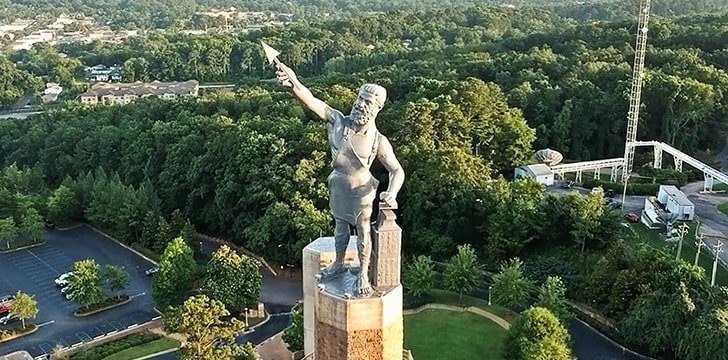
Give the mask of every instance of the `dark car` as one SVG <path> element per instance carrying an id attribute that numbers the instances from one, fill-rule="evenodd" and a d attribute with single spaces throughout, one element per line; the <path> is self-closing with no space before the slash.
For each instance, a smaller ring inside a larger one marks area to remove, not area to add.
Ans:
<path id="1" fill-rule="evenodd" d="M 630 222 L 633 223 L 639 223 L 640 221 L 640 220 L 639 216 L 633 213 L 630 213 L 625 215 L 625 219 Z"/>
<path id="2" fill-rule="evenodd" d="M 565 189 L 569 189 L 573 188 L 575 182 L 567 180 L 561 186 L 561 188 Z"/>
<path id="3" fill-rule="evenodd" d="M 615 195 L 615 191 L 612 189 L 607 189 L 605 195 L 606 196 L 610 198 L 613 198 Z"/>
<path id="4" fill-rule="evenodd" d="M 12 322 L 18 321 L 20 320 L 18 316 L 12 313 L 8 313 L 0 317 L 0 324 L 5 325 L 6 325 Z"/>

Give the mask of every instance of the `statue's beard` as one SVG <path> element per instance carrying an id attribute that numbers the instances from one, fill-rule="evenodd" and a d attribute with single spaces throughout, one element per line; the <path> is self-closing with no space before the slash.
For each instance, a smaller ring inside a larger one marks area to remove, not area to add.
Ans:
<path id="1" fill-rule="evenodd" d="M 374 116 L 372 114 L 364 112 L 355 111 L 354 113 L 353 111 L 351 118 L 353 123 L 358 126 L 362 127 L 366 125 L 372 120 Z"/>

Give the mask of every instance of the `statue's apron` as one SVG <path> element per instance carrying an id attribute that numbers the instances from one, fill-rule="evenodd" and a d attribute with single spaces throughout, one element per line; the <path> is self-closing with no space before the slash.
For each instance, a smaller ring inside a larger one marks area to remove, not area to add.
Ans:
<path id="1" fill-rule="evenodd" d="M 332 147 L 332 164 L 333 170 L 328 179 L 328 183 L 330 191 L 330 208 L 335 218 L 343 220 L 352 225 L 356 225 L 363 209 L 367 208 L 371 209 L 376 196 L 376 192 L 379 182 L 371 174 L 369 169 L 375 157 L 381 136 L 375 127 L 369 131 L 375 131 L 371 150 L 366 146 L 364 151 L 357 151 L 365 156 L 360 156 L 352 143 L 352 139 L 356 139 L 357 143 L 366 142 L 367 134 L 357 134 L 346 126 L 343 130 L 343 137 L 339 149 Z"/>

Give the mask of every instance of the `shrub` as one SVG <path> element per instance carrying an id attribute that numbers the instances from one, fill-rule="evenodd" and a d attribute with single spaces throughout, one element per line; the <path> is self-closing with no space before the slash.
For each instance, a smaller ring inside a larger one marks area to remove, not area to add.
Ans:
<path id="1" fill-rule="evenodd" d="M 83 350 L 72 357 L 71 360 L 100 360 L 106 357 L 123 350 L 151 342 L 162 338 L 161 335 L 148 332 L 142 332 L 129 335 L 120 339 L 101 345 Z"/>

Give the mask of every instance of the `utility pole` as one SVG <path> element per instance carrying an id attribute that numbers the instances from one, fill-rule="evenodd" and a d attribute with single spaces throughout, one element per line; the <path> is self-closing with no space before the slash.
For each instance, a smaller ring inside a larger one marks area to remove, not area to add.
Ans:
<path id="1" fill-rule="evenodd" d="M 700 252 L 702 247 L 706 245 L 704 241 L 704 235 L 705 234 L 701 233 L 698 235 L 696 235 L 696 239 L 695 244 L 697 248 L 697 250 L 694 265 L 698 267 Z"/>
<path id="2" fill-rule="evenodd" d="M 624 158 L 624 163 L 622 177 L 622 181 L 626 183 L 629 175 L 632 171 L 635 151 L 634 143 L 636 140 L 641 101 L 641 92 L 644 75 L 644 65 L 647 41 L 647 37 L 650 13 L 651 0 L 640 0 L 638 23 L 637 39 L 635 49 L 635 58 L 633 66 L 633 70 L 632 83 L 630 93 L 630 102 L 628 114 L 628 119 Z"/>
<path id="3" fill-rule="evenodd" d="M 715 257 L 712 272 L 711 282 L 711 286 L 715 286 L 716 275 L 717 271 L 718 260 L 720 253 L 724 250 L 722 249 L 723 245 L 722 241 L 718 240 L 718 242 L 714 245 Z"/>
<path id="4" fill-rule="evenodd" d="M 681 224 L 678 228 L 678 232 L 679 240 L 677 253 L 676 257 L 676 261 L 680 260 L 683 242 L 685 236 L 689 231 L 689 226 L 686 224 Z"/>

